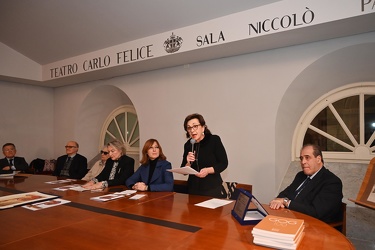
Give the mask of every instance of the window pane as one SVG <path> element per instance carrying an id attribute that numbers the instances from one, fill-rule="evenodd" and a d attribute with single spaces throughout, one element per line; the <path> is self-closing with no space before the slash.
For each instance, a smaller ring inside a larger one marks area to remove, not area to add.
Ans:
<path id="1" fill-rule="evenodd" d="M 308 129 L 305 135 L 303 144 L 315 144 L 319 145 L 322 151 L 327 151 L 346 152 L 351 152 L 350 150 L 338 144 L 310 129 Z"/>
<path id="2" fill-rule="evenodd" d="M 137 121 L 137 116 L 135 114 L 131 113 L 127 113 L 127 121 L 129 133 L 128 136 L 131 136 L 131 134 L 130 134 L 132 131 Z M 131 141 L 130 138 L 129 139 L 128 137 L 129 141 Z"/>
<path id="3" fill-rule="evenodd" d="M 139 147 L 139 127 L 137 122 L 137 124 L 132 137 L 130 141 L 134 143 L 130 146 L 135 147 Z"/>
<path id="4" fill-rule="evenodd" d="M 359 137 L 360 132 L 359 123 L 360 125 L 359 119 L 360 115 L 359 114 L 359 97 L 358 95 L 356 96 L 349 97 L 339 100 L 332 104 L 335 108 L 338 113 L 358 143 L 360 138 Z M 348 135 L 342 135 L 338 137 L 339 139 L 344 141 L 351 145 L 353 145 L 352 144 L 347 136 Z M 341 132 L 344 133 L 343 129 Z"/>
<path id="5" fill-rule="evenodd" d="M 120 133 L 122 134 L 123 138 L 126 138 L 125 131 L 125 113 L 122 113 L 118 115 L 117 114 L 116 118 L 115 118 L 117 122 L 120 129 Z M 121 139 L 121 137 L 117 137 L 115 138 Z"/>
<path id="6" fill-rule="evenodd" d="M 364 103 L 365 108 L 364 113 L 365 111 L 365 142 L 366 144 L 374 132 L 375 130 L 375 96 L 373 95 L 365 95 L 365 105 Z M 375 146 L 375 142 L 374 140 L 371 144 L 371 148 L 373 146 Z"/>
<path id="7" fill-rule="evenodd" d="M 110 142 L 114 140 L 114 138 L 108 133 L 106 133 L 105 138 L 104 145 L 106 145 Z"/>
<path id="8" fill-rule="evenodd" d="M 112 120 L 109 125 L 107 130 L 116 138 L 121 139 L 120 132 L 117 127 L 115 123 L 115 120 Z"/>
<path id="9" fill-rule="evenodd" d="M 130 142 L 133 143 L 129 146 L 134 147 L 139 147 L 139 139 L 136 138 L 139 138 L 139 128 L 137 120 L 137 115 L 133 113 L 128 113 L 128 115 L 127 119 L 129 132 L 130 132 L 134 130 L 133 134 L 128 133 L 130 134 L 127 135 L 132 137 L 129 138 L 129 144 Z"/>
<path id="10" fill-rule="evenodd" d="M 349 138 L 330 109 L 327 107 L 321 111 L 314 119 L 311 123 L 313 126 L 352 146 L 353 146 Z M 309 129 L 308 130 L 305 136 L 304 143 L 313 143 L 317 144 L 325 151 L 341 151 L 348 152 L 348 150 L 343 147 L 335 142 L 332 141 L 322 135 L 315 132 Z"/>

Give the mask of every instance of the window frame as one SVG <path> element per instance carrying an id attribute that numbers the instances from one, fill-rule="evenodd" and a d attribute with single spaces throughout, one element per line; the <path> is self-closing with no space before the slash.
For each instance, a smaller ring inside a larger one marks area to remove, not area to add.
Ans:
<path id="1" fill-rule="evenodd" d="M 100 137 L 99 146 L 99 150 L 101 150 L 103 144 L 104 146 L 105 144 L 105 140 L 108 129 L 109 126 L 114 119 L 119 115 L 123 113 L 130 113 L 136 115 L 137 119 L 135 125 L 138 125 L 138 132 L 139 130 L 139 123 L 137 114 L 134 107 L 130 105 L 124 105 L 117 108 L 110 113 L 106 119 L 102 127 Z M 126 148 L 127 155 L 131 155 L 138 156 L 139 154 L 140 147 L 139 146 L 135 147 L 130 145 L 128 140 L 122 136 L 121 138 L 115 138 L 123 142 Z M 140 140 L 140 137 L 139 132 L 136 136 L 135 140 Z M 132 133 L 134 132 L 134 128 L 133 127 Z M 127 129 L 127 123 L 125 126 L 126 126 Z M 127 118 L 126 114 L 125 115 Z"/>
<path id="2" fill-rule="evenodd" d="M 371 136 L 367 142 L 365 142 L 365 133 L 364 98 L 365 95 L 375 95 L 375 82 L 363 82 L 361 83 L 356 83 L 347 85 L 333 90 L 324 95 L 309 106 L 303 114 L 298 122 L 293 136 L 292 155 L 292 159 L 299 160 L 300 150 L 303 145 L 304 138 L 308 128 L 312 129 L 317 132 L 319 132 L 310 126 L 315 117 L 324 109 L 328 107 L 337 101 L 352 96 L 359 95 L 359 142 L 352 147 L 352 152 L 339 152 L 323 151 L 324 159 L 333 162 L 344 162 L 367 163 L 373 158 L 375 157 L 375 153 L 370 151 L 375 151 L 375 146 L 370 147 L 371 143 L 375 138 L 375 131 Z M 342 120 L 338 120 L 345 132 L 348 132 L 348 128 L 345 126 L 345 122 Z M 338 143 L 333 136 L 327 134 L 326 138 L 333 140 Z"/>

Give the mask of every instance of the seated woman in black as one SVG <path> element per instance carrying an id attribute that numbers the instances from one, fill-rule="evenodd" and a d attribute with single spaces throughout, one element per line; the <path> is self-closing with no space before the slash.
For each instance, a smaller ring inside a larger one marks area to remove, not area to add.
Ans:
<path id="1" fill-rule="evenodd" d="M 103 189 L 109 186 L 124 185 L 126 180 L 134 173 L 134 159 L 131 158 L 125 155 L 126 150 L 124 145 L 121 141 L 116 140 L 107 144 L 107 147 L 110 157 L 106 162 L 105 166 L 101 173 L 95 178 L 86 183 L 83 187 L 89 189 Z"/>

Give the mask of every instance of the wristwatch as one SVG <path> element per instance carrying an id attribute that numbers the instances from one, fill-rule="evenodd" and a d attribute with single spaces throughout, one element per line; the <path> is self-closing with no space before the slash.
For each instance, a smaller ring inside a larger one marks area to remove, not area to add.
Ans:
<path id="1" fill-rule="evenodd" d="M 284 198 L 283 199 L 283 205 L 288 208 L 288 204 L 290 200 L 286 197 Z"/>

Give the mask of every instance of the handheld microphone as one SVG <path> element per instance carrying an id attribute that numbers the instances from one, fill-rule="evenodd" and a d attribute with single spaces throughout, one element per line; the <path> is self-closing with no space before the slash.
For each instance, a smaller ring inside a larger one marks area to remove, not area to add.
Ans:
<path id="1" fill-rule="evenodd" d="M 192 151 L 190 151 L 194 153 L 194 145 L 196 142 L 196 140 L 192 138 L 191 137 L 190 142 L 192 145 Z M 190 162 L 191 165 L 193 162 Z"/>
<path id="2" fill-rule="evenodd" d="M 192 145 L 192 151 L 190 152 L 194 152 L 194 145 L 196 142 L 196 140 L 192 138 L 191 140 L 190 138 L 190 142 Z"/>

